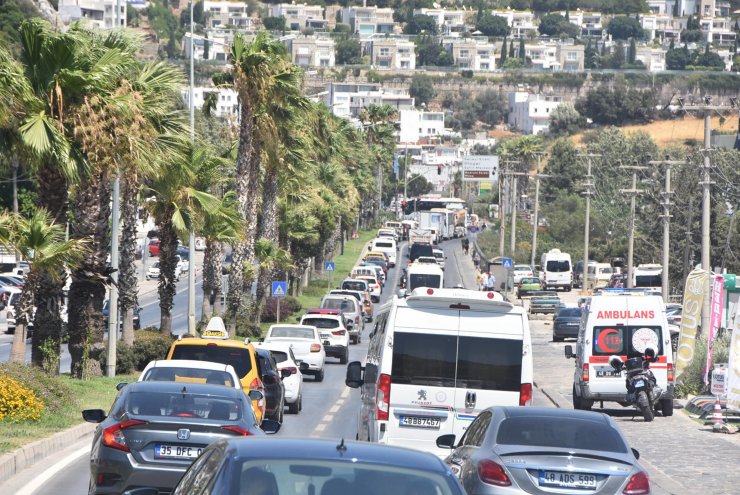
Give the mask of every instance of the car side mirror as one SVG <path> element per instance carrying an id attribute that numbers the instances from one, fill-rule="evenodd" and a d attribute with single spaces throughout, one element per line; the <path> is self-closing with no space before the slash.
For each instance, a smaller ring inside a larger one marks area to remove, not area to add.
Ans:
<path id="1" fill-rule="evenodd" d="M 281 378 L 284 379 L 292 375 L 292 373 L 290 370 L 286 369 L 282 369 L 280 372 Z"/>
<path id="2" fill-rule="evenodd" d="M 89 409 L 87 410 L 83 410 L 82 413 L 83 418 L 86 422 L 95 423 L 99 423 L 103 422 L 106 418 L 105 412 L 101 409 Z"/>
<path id="3" fill-rule="evenodd" d="M 309 370 L 309 364 L 305 362 L 301 362 L 299 365 L 299 370 L 302 372 L 304 372 Z"/>
<path id="4" fill-rule="evenodd" d="M 248 394 L 250 400 L 254 401 L 258 401 L 264 399 L 264 395 L 261 391 L 257 390 L 250 390 Z"/>
<path id="5" fill-rule="evenodd" d="M 277 421 L 269 419 L 263 419 L 259 427 L 267 434 L 274 434 L 279 431 L 281 427 L 281 423 Z"/>
<path id="6" fill-rule="evenodd" d="M 445 434 L 437 437 L 436 442 L 437 447 L 444 449 L 454 449 L 455 445 L 456 435 L 454 434 Z"/>
<path id="7" fill-rule="evenodd" d="M 631 448 L 631 450 L 635 458 L 639 460 L 640 456 L 640 455 L 639 451 L 634 448 Z"/>
<path id="8" fill-rule="evenodd" d="M 128 382 L 119 382 L 116 386 L 116 390 L 119 391 L 123 389 L 124 387 L 128 385 Z"/>
<path id="9" fill-rule="evenodd" d="M 569 359 L 574 358 L 576 357 L 574 353 L 573 354 L 573 349 L 571 345 L 566 345 L 564 349 L 564 351 L 565 357 Z"/>
<path id="10" fill-rule="evenodd" d="M 363 385 L 363 373 L 364 369 L 360 361 L 353 361 L 348 364 L 346 374 L 345 383 L 348 387 L 353 388 L 358 388 Z"/>
<path id="11" fill-rule="evenodd" d="M 140 487 L 138 488 L 134 488 L 126 491 L 121 495 L 159 495 L 159 490 L 155 488 L 147 487 Z"/>

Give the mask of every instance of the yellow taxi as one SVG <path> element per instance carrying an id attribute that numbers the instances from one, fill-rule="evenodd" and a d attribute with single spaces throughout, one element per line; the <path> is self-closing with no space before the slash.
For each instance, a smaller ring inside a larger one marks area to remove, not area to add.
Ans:
<path id="1" fill-rule="evenodd" d="M 368 251 L 365 256 L 364 255 L 363 261 L 368 261 L 372 259 L 377 259 L 381 261 L 388 262 L 388 257 L 385 253 L 378 251 Z"/>
<path id="2" fill-rule="evenodd" d="M 181 338 L 173 343 L 167 355 L 166 360 L 179 359 L 206 361 L 231 365 L 235 370 L 240 380 L 244 393 L 248 395 L 250 391 L 255 390 L 261 392 L 262 398 L 253 401 L 253 408 L 259 423 L 264 416 L 266 406 L 264 385 L 261 379 L 258 364 L 258 359 L 253 345 L 247 341 L 230 340 L 223 321 L 220 317 L 213 317 L 209 322 L 206 329 L 202 331 L 200 338 Z"/>

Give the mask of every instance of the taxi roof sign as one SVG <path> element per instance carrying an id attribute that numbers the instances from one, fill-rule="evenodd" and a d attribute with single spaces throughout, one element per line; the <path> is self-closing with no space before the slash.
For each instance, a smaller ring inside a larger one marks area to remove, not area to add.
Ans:
<path id="1" fill-rule="evenodd" d="M 224 324 L 224 323 L 221 317 L 213 316 L 209 321 L 207 326 L 205 330 L 201 332 L 201 337 L 203 338 L 226 339 L 230 338 Z"/>

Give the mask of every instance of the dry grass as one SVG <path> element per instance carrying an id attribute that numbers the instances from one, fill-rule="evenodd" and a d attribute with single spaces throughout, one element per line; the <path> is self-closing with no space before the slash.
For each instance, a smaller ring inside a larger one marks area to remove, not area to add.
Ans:
<path id="1" fill-rule="evenodd" d="M 626 134 L 642 131 L 651 136 L 658 146 L 663 147 L 671 145 L 682 145 L 687 144 L 687 141 L 701 141 L 703 138 L 703 118 L 688 117 L 678 120 L 656 121 L 649 124 L 641 125 L 633 125 L 621 127 L 621 130 Z M 720 123 L 720 118 L 715 116 L 712 120 L 712 129 L 717 129 L 726 132 L 737 132 L 738 128 L 738 119 L 733 117 L 727 118 L 721 126 Z M 572 137 L 573 141 L 577 145 L 582 144 L 583 133 L 579 133 Z"/>

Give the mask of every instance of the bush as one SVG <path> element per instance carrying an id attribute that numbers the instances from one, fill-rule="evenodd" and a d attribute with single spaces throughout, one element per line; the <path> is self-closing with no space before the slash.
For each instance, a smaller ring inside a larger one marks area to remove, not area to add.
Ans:
<path id="1" fill-rule="evenodd" d="M 693 360 L 676 381 L 675 394 L 677 398 L 685 398 L 690 395 L 699 395 L 708 393 L 709 385 L 703 382 L 704 376 L 704 370 L 706 365 L 707 345 L 706 337 L 702 335 L 696 341 Z M 729 358 L 730 332 L 726 332 L 716 338 L 713 347 L 713 363 L 727 363 Z M 711 372 L 709 376 L 711 380 Z"/>
<path id="2" fill-rule="evenodd" d="M 21 383 L 32 391 L 39 400 L 43 403 L 45 408 L 52 412 L 59 411 L 74 401 L 72 391 L 56 376 L 48 374 L 41 368 L 19 363 L 3 363 L 0 367 L 0 381 L 7 377 Z"/>
<path id="3" fill-rule="evenodd" d="M 0 371 L 0 421 L 14 422 L 31 421 L 38 421 L 41 417 L 44 405 L 32 390 Z"/>
<path id="4" fill-rule="evenodd" d="M 285 321 L 286 317 L 302 309 L 300 301 L 296 298 L 289 296 L 285 296 L 280 302 L 280 314 L 282 321 Z M 277 302 L 278 298 L 272 297 L 268 297 L 262 310 L 261 317 L 261 321 L 266 322 L 277 322 Z"/>
<path id="5" fill-rule="evenodd" d="M 174 341 L 174 338 L 165 336 L 156 331 L 142 330 L 136 332 L 136 339 L 132 347 L 122 342 L 118 342 L 116 351 L 116 374 L 130 374 L 135 371 L 142 371 L 148 363 L 154 360 L 165 359 L 171 345 Z M 102 368 L 106 368 L 107 356 L 104 348 L 95 348 L 91 353 L 91 357 L 99 361 Z"/>

